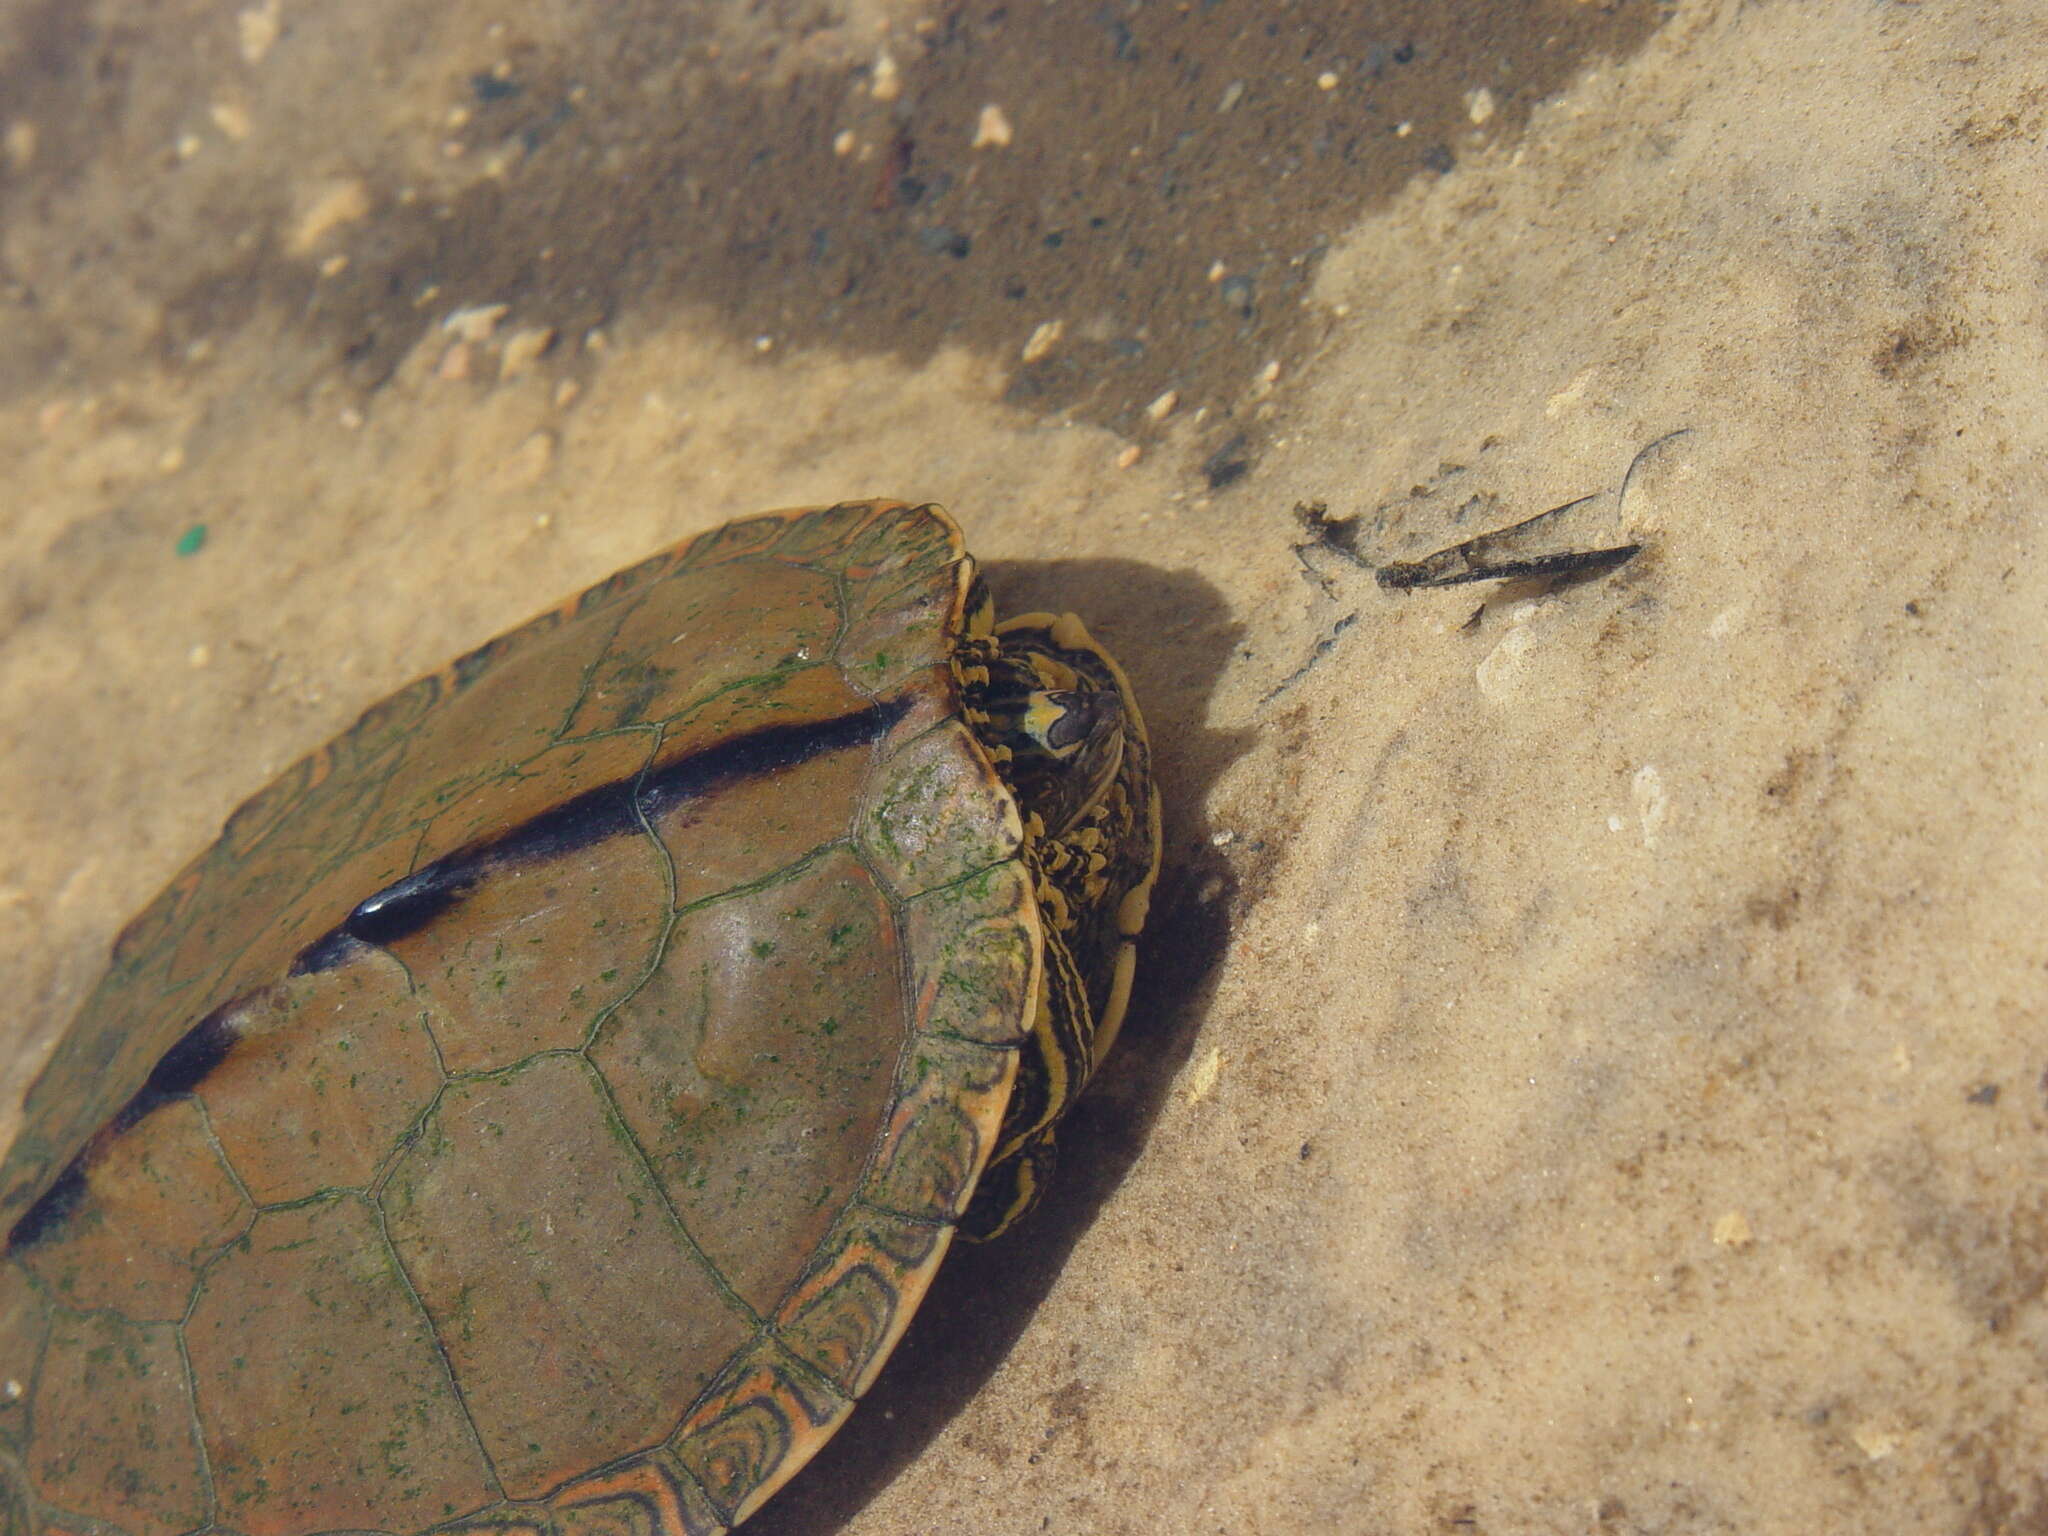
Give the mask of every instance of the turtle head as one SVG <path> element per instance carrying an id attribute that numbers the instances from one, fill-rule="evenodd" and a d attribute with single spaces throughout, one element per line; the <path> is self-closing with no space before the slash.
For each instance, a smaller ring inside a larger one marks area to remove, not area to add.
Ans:
<path id="1" fill-rule="evenodd" d="M 1111 1047 L 1126 1010 L 1135 968 L 1135 940 L 1145 918 L 1160 853 L 1158 811 L 1143 723 L 1124 674 L 1074 615 L 1029 614 L 990 626 L 982 653 L 988 662 L 970 700 L 984 743 L 1019 807 L 1027 838 L 1022 857 L 1032 871 L 1043 937 L 1041 977 L 1031 1029 L 999 1140 L 961 1230 L 971 1237 L 993 1236 L 1027 1209 L 1050 1170 L 1057 1122 Z"/>

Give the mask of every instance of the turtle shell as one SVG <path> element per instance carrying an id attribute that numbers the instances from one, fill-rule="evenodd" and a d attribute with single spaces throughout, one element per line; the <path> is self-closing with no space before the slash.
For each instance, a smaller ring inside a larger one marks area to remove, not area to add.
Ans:
<path id="1" fill-rule="evenodd" d="M 863 502 L 736 522 L 621 573 L 393 696 L 256 796 L 117 940 L 109 967 L 30 1091 L 0 1185 L 11 1240 L 0 1274 L 0 1475 L 9 1529 L 286 1536 L 323 1530 L 719 1533 L 745 1517 L 832 1434 L 893 1347 L 941 1259 L 1004 1121 L 1045 951 L 1019 810 L 964 712 L 960 660 L 975 575 L 956 528 L 939 509 Z"/>

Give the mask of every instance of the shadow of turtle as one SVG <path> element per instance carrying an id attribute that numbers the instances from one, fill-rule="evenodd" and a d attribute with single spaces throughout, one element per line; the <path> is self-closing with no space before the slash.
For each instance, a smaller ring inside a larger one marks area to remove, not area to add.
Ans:
<path id="1" fill-rule="evenodd" d="M 1145 715 L 1164 809 L 1164 864 L 1141 952 L 1136 994 L 1115 1052 L 1064 1122 L 1057 1178 L 1032 1214 L 1003 1237 L 986 1245 L 957 1243 L 898 1349 L 841 1433 L 745 1527 L 747 1536 L 825 1536 L 838 1530 L 913 1461 L 981 1389 L 1021 1337 L 1077 1242 L 1143 1151 L 1172 1084 L 1191 1054 L 1228 935 L 1233 877 L 1209 838 L 1204 809 L 1216 777 L 1248 746 L 1247 733 L 1211 731 L 1201 724 L 1209 698 L 1241 634 L 1216 588 L 1198 576 L 1126 561 L 1003 562 L 985 569 L 1001 615 L 1044 609 L 1076 611 L 1126 670 Z"/>

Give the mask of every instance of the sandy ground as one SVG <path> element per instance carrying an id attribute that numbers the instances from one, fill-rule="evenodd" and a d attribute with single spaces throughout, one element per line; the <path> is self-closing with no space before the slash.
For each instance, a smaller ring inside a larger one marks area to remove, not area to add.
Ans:
<path id="1" fill-rule="evenodd" d="M 1023 1236 L 959 1260 L 853 1428 L 748 1529 L 767 1533 L 2013 1532 L 2048 1528 L 2048 1042 L 2043 359 L 2048 12 L 1998 3 L 1433 7 L 913 6 L 250 5 L 9 0 L 0 21 L 0 1016 L 17 1085 L 92 980 L 113 931 L 269 776 L 411 676 L 656 547 L 750 509 L 887 492 L 953 506 L 1009 606 L 1071 605 L 1120 651 L 1149 707 L 1169 804 L 1168 874 L 1141 1007 L 1069 1144 L 1068 1179 Z M 1647 545 L 1619 572 L 1572 584 L 1389 594 L 1368 570 L 1592 492 L 1570 536 Z M 1348 524 L 1314 543 L 1293 508 L 1317 500 Z"/>

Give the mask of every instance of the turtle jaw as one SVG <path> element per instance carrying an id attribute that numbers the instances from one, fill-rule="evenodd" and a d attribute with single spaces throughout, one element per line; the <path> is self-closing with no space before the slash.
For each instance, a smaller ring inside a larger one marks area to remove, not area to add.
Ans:
<path id="1" fill-rule="evenodd" d="M 1159 815 L 1143 721 L 1122 670 L 1073 615 L 1033 613 L 992 626 L 985 678 L 970 689 L 970 707 L 1001 776 L 1017 798 L 1027 837 L 1023 857 L 1034 877 L 1044 934 L 1040 989 L 1013 1096 L 996 1147 L 961 1229 L 970 1238 L 992 1238 L 1028 1209 L 1051 1172 L 1057 1123 L 1109 1052 L 1126 1013 L 1135 971 L 1137 936 L 1143 927 L 1159 862 Z"/>

